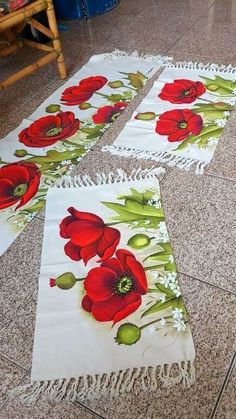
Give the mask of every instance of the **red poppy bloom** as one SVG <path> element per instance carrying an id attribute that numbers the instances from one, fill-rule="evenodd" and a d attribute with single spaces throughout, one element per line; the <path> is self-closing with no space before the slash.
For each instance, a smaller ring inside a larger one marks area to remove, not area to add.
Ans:
<path id="1" fill-rule="evenodd" d="M 170 102 L 175 104 L 190 103 L 194 102 L 197 98 L 205 93 L 206 89 L 203 83 L 199 81 L 195 82 L 191 80 L 183 79 L 178 79 L 171 83 L 166 83 L 163 88 L 161 93 L 158 95 L 162 100 L 166 100 Z"/>
<path id="2" fill-rule="evenodd" d="M 13 163 L 4 166 L 0 168 L 0 210 L 11 206 L 19 202 L 18 206 L 15 208 L 17 209 L 21 207 L 27 203 L 37 192 L 40 181 L 40 177 L 41 175 L 38 167 L 33 163 Z"/>
<path id="3" fill-rule="evenodd" d="M 60 112 L 56 115 L 52 115 L 43 117 L 35 121 L 27 128 L 23 130 L 19 133 L 19 141 L 29 147 L 46 147 L 51 145 L 59 141 L 65 140 L 75 134 L 79 128 L 80 122 L 75 116 L 73 112 Z"/>
<path id="4" fill-rule="evenodd" d="M 65 245 L 64 249 L 67 256 L 76 261 L 83 260 L 85 264 L 92 258 L 97 255 L 99 256 L 101 261 L 104 261 L 113 255 L 120 240 L 120 232 L 116 229 L 106 226 L 101 218 L 94 214 L 85 212 L 77 211 L 75 208 L 71 207 L 67 209 L 71 215 L 63 219 L 60 225 L 60 233 L 61 237 L 71 240 Z"/>
<path id="5" fill-rule="evenodd" d="M 94 77 L 89 77 L 80 81 L 78 85 L 69 87 L 62 93 L 61 100 L 65 105 L 70 106 L 78 105 L 90 99 L 95 92 L 99 90 L 106 84 L 108 80 L 105 77 L 101 76 L 92 76 Z"/>
<path id="6" fill-rule="evenodd" d="M 197 135 L 201 132 L 203 125 L 203 121 L 200 115 L 195 114 L 191 111 L 187 109 L 180 110 L 176 109 L 171 111 L 164 112 L 159 118 L 156 125 L 156 132 L 161 135 L 165 135 L 168 136 L 168 141 L 170 142 L 181 141 L 188 137 L 190 134 Z"/>
<path id="7" fill-rule="evenodd" d="M 119 102 L 114 104 L 114 106 L 105 106 L 99 109 L 98 110 L 96 114 L 92 117 L 95 124 L 97 124 L 112 123 L 127 106 L 127 102 Z"/>
<path id="8" fill-rule="evenodd" d="M 96 320 L 103 322 L 108 321 L 118 322 L 137 310 L 141 303 L 141 295 L 147 294 L 147 281 L 144 269 L 132 253 L 125 249 L 121 249 L 116 252 L 116 258 L 109 259 L 101 264 L 101 267 L 94 268 L 90 270 L 87 277 L 84 282 L 84 286 L 87 293 L 82 300 L 82 307 L 87 311 L 92 313 Z"/>

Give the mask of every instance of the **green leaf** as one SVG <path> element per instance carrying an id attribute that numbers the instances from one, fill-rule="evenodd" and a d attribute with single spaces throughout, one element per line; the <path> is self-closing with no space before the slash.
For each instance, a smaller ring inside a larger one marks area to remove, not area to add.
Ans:
<path id="1" fill-rule="evenodd" d="M 166 287 L 163 284 L 157 283 L 155 285 L 157 289 L 161 292 L 165 294 L 170 298 L 173 299 L 171 298 L 175 298 L 175 296 L 174 292 L 170 289 Z"/>
<path id="2" fill-rule="evenodd" d="M 101 129 L 104 127 L 104 123 L 103 125 L 99 125 L 94 128 L 81 128 L 80 131 L 82 131 L 82 132 L 87 134 L 87 139 L 92 139 L 100 137 L 101 133 Z"/>
<path id="3" fill-rule="evenodd" d="M 72 151 L 67 151 L 61 152 L 54 150 L 50 150 L 46 152 L 46 156 L 37 156 L 26 159 L 25 162 L 32 162 L 41 165 L 45 163 L 62 162 L 60 161 L 68 160 L 72 160 L 77 158 L 84 154 L 85 150 L 83 146 L 80 146 L 79 148 Z"/>
<path id="4" fill-rule="evenodd" d="M 176 308 L 179 301 L 179 297 L 174 297 L 169 299 L 164 302 L 163 301 L 159 301 L 157 302 L 146 310 L 142 315 L 142 317 L 159 312 L 165 310 L 169 308 Z"/>
<path id="5" fill-rule="evenodd" d="M 201 76 L 201 78 L 205 81 L 205 85 L 208 91 L 212 92 L 216 95 L 221 96 L 228 95 L 232 95 L 233 97 L 233 91 L 236 87 L 236 83 L 231 80 L 225 79 L 219 76 L 215 76 L 215 78 L 213 79 Z"/>
<path id="6" fill-rule="evenodd" d="M 142 205 L 132 200 L 127 199 L 125 202 L 125 209 L 130 212 L 134 212 L 134 213 L 147 216 L 158 217 L 164 216 L 163 209 L 161 208 L 157 208 L 153 206 L 146 205 Z"/>
<path id="7" fill-rule="evenodd" d="M 26 211 L 31 213 L 35 212 L 39 212 L 43 207 L 44 209 L 45 203 L 46 205 L 46 200 L 40 200 L 35 204 L 33 205 L 28 208 L 25 208 Z M 46 193 L 45 194 L 46 196 Z"/>
<path id="8" fill-rule="evenodd" d="M 147 77 L 142 73 L 138 71 L 136 72 L 138 73 L 131 73 L 119 72 L 122 74 L 126 75 L 128 80 L 129 80 L 129 84 L 137 90 L 142 90 L 143 87 L 147 79 Z"/>
<path id="9" fill-rule="evenodd" d="M 176 151 L 180 151 L 188 147 L 188 145 L 193 144 L 199 139 L 206 142 L 206 140 L 210 138 L 211 137 L 215 137 L 219 136 L 222 131 L 222 128 L 220 128 L 216 125 L 203 127 L 202 131 L 201 132 L 198 136 L 193 136 L 191 135 L 178 146 L 175 150 Z"/>

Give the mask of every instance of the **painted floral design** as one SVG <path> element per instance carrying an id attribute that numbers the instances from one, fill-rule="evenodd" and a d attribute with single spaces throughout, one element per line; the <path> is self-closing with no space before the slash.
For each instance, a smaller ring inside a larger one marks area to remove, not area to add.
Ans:
<path id="1" fill-rule="evenodd" d="M 127 107 L 127 103 L 125 102 L 118 102 L 113 105 L 115 106 L 105 106 L 99 109 L 98 110 L 93 116 L 93 122 L 96 124 L 103 124 L 110 123 L 114 122 L 122 111 Z"/>
<path id="2" fill-rule="evenodd" d="M 38 147 L 36 148 L 46 147 L 54 144 L 58 141 L 62 141 L 74 135 L 78 130 L 80 126 L 80 122 L 75 116 L 73 112 L 60 112 L 56 115 L 52 115 L 43 117 L 35 121 L 27 128 L 23 130 L 19 133 L 19 141 L 25 145 L 29 147 Z"/>
<path id="3" fill-rule="evenodd" d="M 64 247 L 65 253 L 68 256 L 73 260 L 78 261 L 82 259 L 85 264 L 92 258 L 97 255 L 99 256 L 101 261 L 104 261 L 113 255 L 120 240 L 120 233 L 117 229 L 107 226 L 100 217 L 94 214 L 79 211 L 72 207 L 68 208 L 69 216 L 63 219 L 60 225 L 60 234 L 62 238 L 70 239 Z"/>
<path id="4" fill-rule="evenodd" d="M 156 132 L 160 135 L 164 135 L 168 136 L 168 142 L 182 141 L 187 138 L 190 134 L 197 135 L 201 132 L 203 125 L 203 120 L 201 116 L 196 114 L 191 111 L 187 109 L 174 109 L 176 110 L 167 111 L 160 115 L 156 125 Z"/>
<path id="5" fill-rule="evenodd" d="M 195 81 L 184 79 L 178 79 L 171 83 L 166 83 L 163 88 L 160 94 L 158 95 L 160 99 L 169 101 L 174 104 L 180 104 L 191 103 L 201 96 L 206 92 L 206 88 L 203 83 L 199 81 Z"/>
<path id="6" fill-rule="evenodd" d="M 142 300 L 141 296 L 147 293 L 147 281 L 145 272 L 141 264 L 136 259 L 132 253 L 124 249 L 119 249 L 116 253 L 116 258 L 112 258 L 102 263 L 100 267 L 90 270 L 87 277 L 84 282 L 84 286 L 86 293 L 81 304 L 85 310 L 92 313 L 95 319 L 102 322 L 109 321 L 116 323 L 120 321 L 138 309 Z"/>
<path id="7" fill-rule="evenodd" d="M 64 92 L 62 93 L 61 100 L 65 105 L 70 106 L 78 105 L 88 100 L 92 97 L 94 93 L 101 89 L 108 81 L 106 77 L 100 76 L 93 76 L 81 80 L 77 86 L 73 86 L 66 88 Z"/>
<path id="8" fill-rule="evenodd" d="M 0 168 L 0 210 L 11 206 L 18 203 L 16 209 L 18 209 L 24 205 L 37 193 L 40 181 L 40 172 L 37 165 L 33 163 L 13 163 L 4 166 Z"/>

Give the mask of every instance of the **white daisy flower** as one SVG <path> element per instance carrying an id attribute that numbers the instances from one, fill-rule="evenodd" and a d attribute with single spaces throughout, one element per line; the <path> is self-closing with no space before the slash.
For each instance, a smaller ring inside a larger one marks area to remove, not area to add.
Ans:
<path id="1" fill-rule="evenodd" d="M 174 321 L 173 327 L 177 330 L 177 332 L 185 331 L 186 330 L 186 326 L 184 322 L 182 321 L 184 320 L 176 320 L 178 321 Z"/>
<path id="2" fill-rule="evenodd" d="M 216 125 L 220 128 L 224 128 L 227 122 L 227 119 L 225 118 L 221 118 L 223 119 L 218 119 L 215 121 Z"/>
<path id="3" fill-rule="evenodd" d="M 225 117 L 226 117 L 230 116 L 230 112 L 228 111 L 224 111 L 223 113 Z"/>
<path id="4" fill-rule="evenodd" d="M 183 310 L 178 308 L 174 308 L 176 309 L 172 310 L 172 314 L 174 319 L 177 320 L 182 320 L 183 316 Z"/>

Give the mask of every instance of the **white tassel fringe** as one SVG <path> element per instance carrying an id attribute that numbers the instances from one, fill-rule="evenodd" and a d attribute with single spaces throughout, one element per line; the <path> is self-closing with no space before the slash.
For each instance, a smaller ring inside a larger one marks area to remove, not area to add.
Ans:
<path id="1" fill-rule="evenodd" d="M 113 183 L 120 183 L 122 182 L 139 180 L 153 178 L 157 177 L 165 172 L 165 168 L 152 166 L 151 168 L 147 169 L 143 169 L 139 168 L 132 171 L 129 176 L 123 169 L 117 169 L 116 172 L 109 172 L 108 174 L 104 173 L 105 172 L 96 174 L 94 181 L 89 175 L 78 175 L 73 177 L 69 176 L 64 176 L 53 184 L 51 188 L 58 188 L 62 187 L 65 188 L 88 187 Z"/>
<path id="2" fill-rule="evenodd" d="M 183 361 L 179 363 L 171 365 L 166 364 L 161 366 L 136 368 L 123 371 L 113 372 L 109 374 L 86 376 L 78 378 L 38 381 L 33 382 L 27 385 L 17 387 L 10 392 L 10 398 L 14 398 L 18 397 L 21 401 L 28 405 L 35 404 L 41 398 L 48 401 L 59 402 L 63 400 L 73 402 L 77 400 L 82 401 L 86 399 L 98 399 L 107 394 L 111 398 L 117 397 L 122 394 L 132 391 L 136 393 L 136 389 L 140 393 L 140 385 L 143 391 L 156 391 L 160 383 L 167 388 L 177 384 L 182 383 L 184 387 L 189 387 L 195 383 L 195 369 L 193 361 Z"/>
<path id="3" fill-rule="evenodd" d="M 175 166 L 181 169 L 188 171 L 195 167 L 195 174 L 203 174 L 207 163 L 202 161 L 200 161 L 193 159 L 174 155 L 170 153 L 164 152 L 155 152 L 139 150 L 126 147 L 117 147 L 112 145 L 110 146 L 104 146 L 102 149 L 103 152 L 109 152 L 113 155 L 116 155 L 126 157 L 132 157 L 138 159 L 152 160 L 158 162 L 163 163 L 171 167 Z"/>
<path id="4" fill-rule="evenodd" d="M 105 61 L 112 61 L 116 59 L 123 58 L 130 58 L 130 57 L 142 59 L 146 61 L 156 63 L 162 65 L 167 64 L 174 58 L 170 57 L 161 55 L 155 55 L 148 53 L 140 53 L 136 50 L 131 53 L 128 53 L 124 51 L 118 50 L 120 49 L 116 49 L 113 51 L 114 52 L 101 54 Z"/>
<path id="5" fill-rule="evenodd" d="M 189 61 L 184 61 L 182 62 L 172 62 L 174 63 L 168 62 L 163 64 L 165 67 L 173 69 L 184 69 L 206 71 L 211 71 L 217 73 L 223 73 L 223 74 L 227 73 L 232 74 L 236 73 L 236 67 L 232 66 L 231 64 L 227 65 L 223 65 L 214 63 L 205 63 L 207 64 Z"/>

